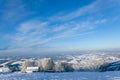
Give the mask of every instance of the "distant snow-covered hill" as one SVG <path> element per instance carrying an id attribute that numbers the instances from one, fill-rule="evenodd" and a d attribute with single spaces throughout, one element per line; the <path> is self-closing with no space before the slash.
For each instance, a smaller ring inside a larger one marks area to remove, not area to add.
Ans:
<path id="1" fill-rule="evenodd" d="M 53 70 L 51 71 L 56 71 L 53 69 L 57 69 L 57 71 L 59 71 L 58 69 L 62 69 L 62 71 L 69 71 L 70 68 L 70 71 L 109 71 L 120 70 L 120 54 L 112 54 L 100 53 L 96 54 L 92 53 L 93 54 L 89 54 L 75 55 L 68 55 L 56 56 L 58 57 L 54 56 L 54 60 L 53 58 L 51 59 L 50 60 L 53 61 L 52 66 L 50 66 L 54 68 L 52 68 Z M 18 64 L 21 65 L 24 63 L 22 62 L 29 61 L 35 61 L 35 65 L 36 63 L 36 62 L 40 64 L 43 61 L 45 60 L 41 60 L 41 58 L 35 58 L 31 57 L 33 58 L 19 58 L 19 60 L 9 59 L 10 60 L 6 59 L 0 59 L 0 65 L 2 66 L 8 64 L 14 65 Z M 48 62 L 46 64 L 47 64 L 51 65 L 52 64 L 48 63 L 49 61 L 49 59 L 48 58 Z M 46 66 L 50 67 L 47 65 L 46 65 Z M 41 62 L 39 62 L 40 60 Z M 44 65 L 45 63 L 44 61 Z"/>
<path id="2" fill-rule="evenodd" d="M 78 71 L 98 71 L 102 66 L 106 67 L 104 66 L 108 67 L 108 65 L 111 66 L 113 65 L 109 65 L 115 62 L 119 62 L 120 60 L 120 58 L 118 56 L 111 54 L 85 54 L 83 55 L 68 55 L 63 57 L 65 58 L 60 61 L 64 61 L 65 63 L 65 61 L 69 63 L 73 64 L 73 68 Z M 120 65 L 120 64 L 116 64 L 118 65 L 117 66 L 119 65 Z M 109 70 L 111 69 L 106 69 Z M 116 66 L 115 64 L 114 66 Z M 118 68 L 118 67 L 115 67 L 117 68 Z"/>

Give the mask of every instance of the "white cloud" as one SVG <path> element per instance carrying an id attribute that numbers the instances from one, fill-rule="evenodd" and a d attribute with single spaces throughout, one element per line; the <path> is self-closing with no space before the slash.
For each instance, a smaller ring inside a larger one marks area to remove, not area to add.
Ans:
<path id="1" fill-rule="evenodd" d="M 117 5 L 117 8 L 120 3 L 120 1 L 118 0 L 106 0 L 108 1 L 100 0 L 96 0 L 92 2 L 92 3 L 79 8 L 77 10 L 73 11 L 66 13 L 68 12 L 59 13 L 56 15 L 50 17 L 49 20 L 52 21 L 56 20 L 57 21 L 64 21 L 62 22 L 66 21 L 75 20 L 73 19 L 79 18 L 87 14 L 88 16 L 89 14 L 89 18 L 95 16 L 97 14 L 99 14 L 99 17 L 102 17 L 106 14 L 102 13 L 105 12 L 109 9 L 116 8 Z"/>
<path id="2" fill-rule="evenodd" d="M 96 20 L 95 24 L 100 24 L 108 22 L 107 21 L 107 19 L 102 19 L 100 20 Z"/>
<path id="3" fill-rule="evenodd" d="M 99 9 L 98 7 L 97 9 L 95 8 L 99 6 L 99 4 L 100 0 L 96 0 L 98 1 L 94 1 L 93 3 L 86 5 L 81 8 L 81 7 L 78 9 L 72 12 L 68 13 L 63 13 L 63 15 L 61 14 L 56 15 L 49 18 L 52 22 L 53 19 L 53 22 L 55 18 L 57 22 L 57 20 L 64 21 L 68 21 L 82 16 L 86 14 L 87 13 L 88 14 L 89 13 L 93 13 L 98 11 Z M 65 14 L 67 15 L 64 15 Z"/>
<path id="4" fill-rule="evenodd" d="M 49 24 L 46 22 L 34 21 L 35 20 L 31 21 L 33 20 L 20 24 L 20 27 L 18 29 L 19 32 L 24 34 L 27 33 L 31 32 L 36 32 L 42 29 L 47 25 Z M 36 33 L 34 33 L 34 34 L 35 34 Z"/>
<path id="5" fill-rule="evenodd" d="M 78 10 L 71 12 L 67 14 L 61 15 L 55 15 L 47 18 L 49 19 L 45 21 L 36 20 L 32 20 L 21 23 L 17 28 L 17 32 L 11 40 L 12 43 L 10 48 L 9 46 L 9 49 L 13 49 L 17 48 L 19 49 L 24 48 L 28 49 L 34 47 L 35 47 L 39 48 L 43 46 L 49 42 L 51 42 L 51 41 L 63 38 L 70 37 L 85 35 L 91 33 L 97 25 L 102 24 L 108 21 L 104 18 L 97 19 L 93 17 L 92 19 L 86 18 L 86 19 L 81 21 L 80 19 L 78 20 L 71 20 L 74 19 L 89 13 L 93 13 L 99 11 L 99 8 L 98 8 L 100 4 L 99 5 L 100 0 L 98 0 L 88 5 L 83 7 L 78 9 Z M 62 21 L 63 24 L 60 24 L 59 21 Z"/>
<path id="6" fill-rule="evenodd" d="M 49 42 L 62 38 L 77 36 L 83 35 L 83 34 L 87 33 L 87 34 L 96 27 L 96 23 L 97 25 L 96 21 L 84 21 L 82 22 L 78 21 L 74 21 L 62 24 L 57 25 L 59 26 L 51 25 L 50 27 L 49 23 L 50 25 L 50 22 L 45 22 L 37 21 L 37 22 L 33 20 L 34 21 L 29 21 L 25 23 L 25 22 L 21 24 L 19 28 L 17 29 L 18 31 L 15 35 L 11 40 L 12 42 L 12 46 L 10 47 L 11 49 L 14 48 L 28 48 L 35 47 L 39 48 L 39 47 L 43 46 Z M 55 27 L 51 29 L 52 26 L 54 26 Z M 102 21 L 101 19 L 100 21 Z"/>
<path id="7" fill-rule="evenodd" d="M 14 21 L 21 18 L 22 16 L 23 18 L 26 14 L 26 11 L 25 6 L 23 2 L 19 0 L 13 0 L 15 1 L 10 0 L 9 2 L 9 0 L 4 2 L 6 3 L 3 5 L 5 8 L 2 12 L 3 14 L 2 18 L 4 18 L 2 19 L 6 21 L 10 21 L 10 22 L 14 20 Z"/>

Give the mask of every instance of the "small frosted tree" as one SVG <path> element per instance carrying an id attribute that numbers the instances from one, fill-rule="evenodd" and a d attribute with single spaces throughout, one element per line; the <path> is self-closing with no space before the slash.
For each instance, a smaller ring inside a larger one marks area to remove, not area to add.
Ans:
<path id="1" fill-rule="evenodd" d="M 37 61 L 37 66 L 41 68 L 39 69 L 42 71 L 53 71 L 54 67 L 54 63 L 52 59 L 50 58 L 43 58 L 45 59 L 41 59 Z"/>
<path id="2" fill-rule="evenodd" d="M 35 66 L 35 62 L 34 61 L 26 60 L 28 61 L 24 61 L 22 64 L 21 70 L 22 72 L 26 72 L 27 67 L 31 67 Z"/>
<path id="3" fill-rule="evenodd" d="M 72 64 L 65 62 L 59 62 L 61 61 L 55 63 L 55 68 L 54 66 L 55 71 L 60 72 L 64 72 L 65 71 L 70 72 L 68 71 L 73 71 Z"/>
<path id="4" fill-rule="evenodd" d="M 38 59 L 37 61 L 36 59 L 36 64 L 39 68 L 39 71 L 43 71 L 42 63 L 42 59 Z"/>
<path id="5" fill-rule="evenodd" d="M 61 72 L 65 71 L 65 68 L 63 64 L 61 63 L 63 62 L 58 61 L 60 62 L 56 62 L 55 65 L 54 70 L 58 72 Z"/>

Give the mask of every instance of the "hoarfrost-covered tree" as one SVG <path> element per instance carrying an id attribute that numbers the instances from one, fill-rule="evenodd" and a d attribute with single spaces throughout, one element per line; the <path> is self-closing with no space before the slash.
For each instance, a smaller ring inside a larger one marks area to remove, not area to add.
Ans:
<path id="1" fill-rule="evenodd" d="M 54 63 L 52 59 L 50 58 L 43 58 L 45 59 L 41 59 L 37 61 L 38 67 L 40 67 L 40 70 L 43 71 L 53 71 L 54 67 Z"/>
<path id="2" fill-rule="evenodd" d="M 77 63 L 73 63 L 73 65 L 72 66 L 75 71 L 100 71 L 104 69 L 102 69 L 104 65 L 105 67 L 108 63 L 103 59 L 105 58 L 100 58 L 102 59 L 93 59 L 89 60 L 91 59 L 85 60 L 83 60 Z"/>
<path id="3" fill-rule="evenodd" d="M 59 61 L 60 62 L 56 62 L 55 65 L 54 70 L 58 72 L 62 72 L 66 70 L 65 69 L 63 63 Z"/>
<path id="4" fill-rule="evenodd" d="M 68 71 L 73 71 L 72 64 L 65 62 L 61 62 L 59 61 L 55 63 L 55 68 L 54 66 L 55 71 L 60 72 L 64 72 L 65 71 L 70 72 Z"/>
<path id="5" fill-rule="evenodd" d="M 42 59 L 38 59 L 37 61 L 36 59 L 36 64 L 39 68 L 40 71 L 43 71 L 42 63 Z"/>
<path id="6" fill-rule="evenodd" d="M 24 61 L 21 68 L 21 72 L 25 72 L 27 68 L 27 67 L 31 67 L 35 66 L 35 61 L 29 60 L 25 61 Z"/>

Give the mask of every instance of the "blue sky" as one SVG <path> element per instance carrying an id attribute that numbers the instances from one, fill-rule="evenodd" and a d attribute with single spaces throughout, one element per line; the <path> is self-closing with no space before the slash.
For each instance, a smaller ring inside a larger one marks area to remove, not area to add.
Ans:
<path id="1" fill-rule="evenodd" d="M 0 49 L 0 53 L 19 53 L 17 52 L 26 53 L 34 53 L 47 52 L 64 51 L 85 50 L 92 49 L 96 50 L 97 49 L 103 49 L 120 48 L 120 0 L 0 0 Z"/>

